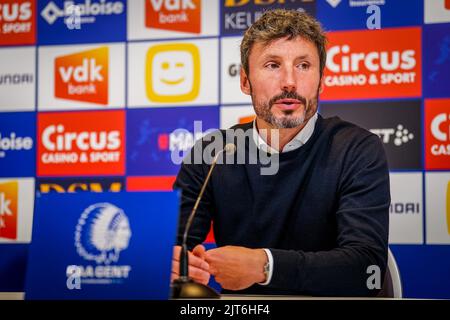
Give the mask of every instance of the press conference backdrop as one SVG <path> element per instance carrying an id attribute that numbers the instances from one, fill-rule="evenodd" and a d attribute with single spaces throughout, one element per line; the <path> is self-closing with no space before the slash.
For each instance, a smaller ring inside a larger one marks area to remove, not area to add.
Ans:
<path id="1" fill-rule="evenodd" d="M 385 146 L 391 171 L 390 246 L 398 262 L 406 297 L 435 298 L 450 298 L 450 0 L 213 0 L 51 0 L 0 0 L 0 291 L 23 291 L 28 249 L 31 238 L 35 192 L 167 190 L 171 188 L 179 166 L 171 158 L 171 152 L 188 151 L 195 141 L 210 130 L 248 121 L 253 118 L 252 101 L 239 90 L 239 45 L 243 32 L 265 9 L 279 7 L 305 10 L 321 21 L 329 36 L 328 54 L 320 112 L 325 116 L 335 115 L 364 127 L 378 135 Z M 207 240 L 214 244 L 213 234 Z"/>

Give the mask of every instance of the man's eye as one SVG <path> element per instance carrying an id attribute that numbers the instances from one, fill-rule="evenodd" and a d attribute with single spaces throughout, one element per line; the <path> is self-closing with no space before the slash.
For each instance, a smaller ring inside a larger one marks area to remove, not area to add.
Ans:
<path id="1" fill-rule="evenodd" d="M 303 70 L 308 70 L 310 66 L 309 65 L 308 63 L 301 63 L 299 66 L 300 69 Z"/>
<path id="2" fill-rule="evenodd" d="M 274 63 L 270 63 L 266 65 L 266 68 L 273 69 L 274 69 L 278 68 L 278 64 Z"/>

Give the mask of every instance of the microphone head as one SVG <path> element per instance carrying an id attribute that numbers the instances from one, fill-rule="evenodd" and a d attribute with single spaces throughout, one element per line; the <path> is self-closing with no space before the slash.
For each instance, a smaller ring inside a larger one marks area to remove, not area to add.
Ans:
<path id="1" fill-rule="evenodd" d="M 235 144 L 231 143 L 229 143 L 225 145 L 224 150 L 227 155 L 231 155 L 235 153 L 236 152 L 236 148 Z"/>

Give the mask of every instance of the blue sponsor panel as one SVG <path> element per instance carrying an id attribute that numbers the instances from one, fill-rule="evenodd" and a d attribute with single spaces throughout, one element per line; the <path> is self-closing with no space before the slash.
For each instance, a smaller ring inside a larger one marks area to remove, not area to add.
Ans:
<path id="1" fill-rule="evenodd" d="M 378 20 L 380 21 L 380 28 L 403 26 L 410 26 L 421 25 L 423 20 L 423 0 L 382 0 L 376 1 L 370 0 L 323 0 L 317 2 L 317 17 L 327 31 L 340 30 L 363 29 L 367 29 L 367 21 L 371 25 Z M 368 9 L 369 5 L 375 5 L 375 7 Z"/>
<path id="2" fill-rule="evenodd" d="M 173 247 L 176 241 L 179 197 L 178 192 L 94 193 L 59 193 L 42 194 L 36 198 L 36 207 L 33 231 L 33 240 L 29 250 L 28 266 L 25 287 L 25 299 L 153 299 L 164 300 L 169 298 L 172 255 Z"/>
<path id="3" fill-rule="evenodd" d="M 0 244 L 0 292 L 24 292 L 24 283 L 27 261 L 29 244 L 11 244 Z"/>
<path id="4" fill-rule="evenodd" d="M 437 299 L 450 299 L 450 279 L 449 275 L 450 265 L 450 246 L 440 245 L 389 245 L 395 257 L 398 266 L 403 288 L 403 297 L 408 298 Z"/>
<path id="5" fill-rule="evenodd" d="M 423 89 L 423 93 L 425 97 L 449 97 L 450 95 L 449 87 L 450 79 L 450 73 L 448 72 L 450 69 L 450 23 L 444 24 L 429 24 L 423 26 L 423 66 L 424 70 Z"/>
<path id="6" fill-rule="evenodd" d="M 219 128 L 219 107 L 197 107 L 185 108 L 180 107 L 176 108 L 141 109 L 128 110 L 127 125 L 127 175 L 176 175 L 183 158 L 191 148 L 195 142 L 206 134 Z"/>
<path id="7" fill-rule="evenodd" d="M 48 0 L 38 2 L 38 44 L 63 44 L 126 41 L 126 0 Z"/>
<path id="8" fill-rule="evenodd" d="M 35 156 L 36 114 L 33 112 L 19 112 L 15 113 L 0 113 L 0 177 L 29 177 L 35 175 Z"/>
<path id="9" fill-rule="evenodd" d="M 222 6 L 221 10 L 222 14 L 221 21 L 221 35 L 240 35 L 263 14 L 264 11 L 277 8 L 293 9 L 305 11 L 314 16 L 316 15 L 316 0 L 292 0 L 288 1 L 284 0 L 225 0 L 220 2 Z"/>

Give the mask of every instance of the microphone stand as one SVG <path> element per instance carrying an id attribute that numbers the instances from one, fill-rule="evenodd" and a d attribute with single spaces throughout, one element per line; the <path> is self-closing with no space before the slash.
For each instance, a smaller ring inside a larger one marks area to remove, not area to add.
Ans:
<path id="1" fill-rule="evenodd" d="M 233 153 L 236 148 L 234 144 L 227 144 L 224 149 L 220 150 L 214 158 L 205 180 L 187 222 L 180 253 L 180 265 L 179 278 L 175 280 L 172 285 L 172 298 L 177 299 L 184 298 L 188 299 L 197 298 L 203 298 L 216 299 L 220 298 L 220 294 L 217 291 L 210 287 L 194 281 L 189 277 L 189 272 L 188 268 L 189 264 L 188 259 L 187 240 L 187 236 L 197 209 L 213 170 L 217 162 L 218 158 L 223 151 L 227 153 Z"/>

